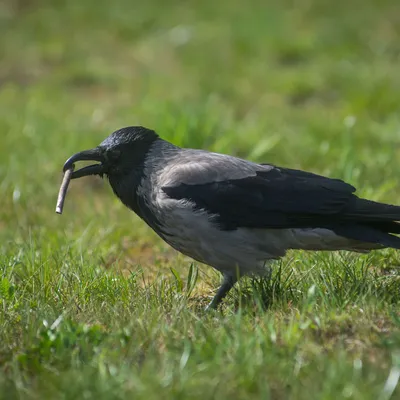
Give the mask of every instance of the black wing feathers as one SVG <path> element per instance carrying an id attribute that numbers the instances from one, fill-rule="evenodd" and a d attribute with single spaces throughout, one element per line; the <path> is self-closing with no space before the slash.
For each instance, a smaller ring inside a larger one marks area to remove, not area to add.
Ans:
<path id="1" fill-rule="evenodd" d="M 268 171 L 258 171 L 256 175 L 241 179 L 221 181 L 198 185 L 181 184 L 176 186 L 163 187 L 164 192 L 171 198 L 188 200 L 194 203 L 197 209 L 204 209 L 215 216 L 215 220 L 223 230 L 231 230 L 239 227 L 258 228 L 325 228 L 334 230 L 339 234 L 350 238 L 380 243 L 376 238 L 382 233 L 400 233 L 400 225 L 396 221 L 400 221 L 400 207 L 383 204 L 361 199 L 354 195 L 355 188 L 340 180 L 332 179 L 306 172 L 276 167 Z M 386 234 L 398 242 L 399 247 L 400 239 Z"/>
<path id="2" fill-rule="evenodd" d="M 355 190 L 352 186 L 338 180 L 333 180 L 316 175 L 293 170 L 285 170 L 275 168 L 269 171 L 262 171 L 253 176 L 242 179 L 215 182 L 199 185 L 191 185 L 181 184 L 177 186 L 163 188 L 164 192 L 169 196 L 176 199 L 186 199 L 192 201 L 198 209 L 205 209 L 209 212 L 217 215 L 217 219 L 223 229 L 234 229 L 238 227 L 269 228 L 308 227 L 317 224 L 319 219 L 339 213 L 347 205 Z"/>

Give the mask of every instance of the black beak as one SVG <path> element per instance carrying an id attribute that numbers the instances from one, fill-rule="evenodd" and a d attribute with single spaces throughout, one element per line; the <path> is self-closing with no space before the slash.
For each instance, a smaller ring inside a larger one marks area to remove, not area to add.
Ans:
<path id="1" fill-rule="evenodd" d="M 64 172 L 72 167 L 76 161 L 97 161 L 101 164 L 95 164 L 85 167 L 73 172 L 71 179 L 74 179 L 90 175 L 103 175 L 106 171 L 104 164 L 105 159 L 102 153 L 98 147 L 93 149 L 87 150 L 77 153 L 69 158 L 65 163 L 63 169 Z"/>

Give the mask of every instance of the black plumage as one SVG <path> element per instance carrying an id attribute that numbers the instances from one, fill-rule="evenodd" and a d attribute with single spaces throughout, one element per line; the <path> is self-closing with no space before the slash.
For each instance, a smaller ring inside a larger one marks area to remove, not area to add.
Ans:
<path id="1" fill-rule="evenodd" d="M 205 210 L 215 215 L 214 220 L 222 229 L 229 230 L 236 229 L 240 227 L 266 229 L 305 228 L 323 228 L 332 230 L 338 234 L 356 240 L 373 242 L 391 247 L 400 248 L 400 239 L 388 234 L 400 232 L 400 224 L 394 221 L 399 218 L 399 207 L 374 202 L 358 198 L 354 193 L 356 189 L 343 181 L 295 170 L 273 167 L 268 171 L 257 172 L 255 176 L 240 179 L 196 185 L 182 184 L 178 186 L 161 188 L 171 197 L 178 200 L 186 199 L 194 203 L 196 208 Z"/>

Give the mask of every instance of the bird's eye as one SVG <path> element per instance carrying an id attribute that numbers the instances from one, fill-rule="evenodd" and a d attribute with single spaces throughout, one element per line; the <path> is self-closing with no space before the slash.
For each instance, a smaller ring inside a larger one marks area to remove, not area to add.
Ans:
<path id="1" fill-rule="evenodd" d="M 119 159 L 119 158 L 121 154 L 121 150 L 117 149 L 112 149 L 114 150 L 109 151 L 108 157 L 110 158 L 108 159 L 115 160 Z"/>

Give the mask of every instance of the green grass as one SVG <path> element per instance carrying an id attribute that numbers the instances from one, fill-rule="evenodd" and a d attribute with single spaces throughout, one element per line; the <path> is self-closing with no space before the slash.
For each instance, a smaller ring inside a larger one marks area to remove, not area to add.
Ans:
<path id="1" fill-rule="evenodd" d="M 151 128 L 178 145 L 203 148 L 341 178 L 359 187 L 359 194 L 375 200 L 400 204 L 400 14 L 397 0 L 311 1 L 246 0 L 195 1 L 4 0 L 0 7 L 0 399 L 161 399 L 251 398 L 258 399 L 399 399 L 400 349 L 400 289 L 399 252 L 387 250 L 366 255 L 293 252 L 274 266 L 271 282 L 244 280 L 232 292 L 219 312 L 206 314 L 202 311 L 218 285 L 219 274 L 174 252 L 115 199 L 106 181 L 91 177 L 72 182 L 62 218 L 53 213 L 64 161 L 73 153 L 96 145 L 115 129 L 137 123 Z"/>

